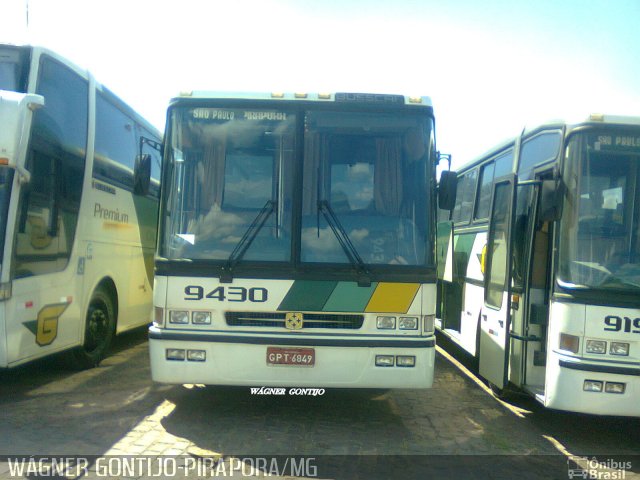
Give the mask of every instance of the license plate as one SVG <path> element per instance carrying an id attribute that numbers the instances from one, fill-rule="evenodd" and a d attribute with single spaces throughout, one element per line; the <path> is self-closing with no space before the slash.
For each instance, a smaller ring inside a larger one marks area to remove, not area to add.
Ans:
<path id="1" fill-rule="evenodd" d="M 315 362 L 315 350 L 312 348 L 291 348 L 271 347 L 267 347 L 267 352 L 266 359 L 267 365 L 281 365 L 304 366 L 314 366 Z"/>

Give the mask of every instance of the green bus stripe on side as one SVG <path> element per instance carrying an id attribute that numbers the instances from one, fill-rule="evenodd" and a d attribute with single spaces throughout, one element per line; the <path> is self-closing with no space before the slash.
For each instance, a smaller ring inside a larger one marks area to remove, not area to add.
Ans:
<path id="1" fill-rule="evenodd" d="M 314 281 L 296 280 L 293 284 L 278 308 L 279 311 L 322 311 L 324 306 L 334 290 L 338 282 L 332 281 Z"/>
<path id="2" fill-rule="evenodd" d="M 340 282 L 336 287 L 323 308 L 324 311 L 349 312 L 363 312 L 371 297 L 378 283 L 372 283 L 370 287 L 360 287 L 354 282 Z"/>

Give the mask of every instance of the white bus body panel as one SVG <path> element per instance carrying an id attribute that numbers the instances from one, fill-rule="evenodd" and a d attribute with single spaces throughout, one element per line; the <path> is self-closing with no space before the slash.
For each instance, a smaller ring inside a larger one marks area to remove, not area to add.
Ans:
<path id="1" fill-rule="evenodd" d="M 220 284 L 217 279 L 156 276 L 154 280 L 154 306 L 164 308 L 165 328 L 151 327 L 149 343 L 152 377 L 154 381 L 166 383 L 190 383 L 220 385 L 370 388 L 428 388 L 432 386 L 435 357 L 435 335 L 422 333 L 422 324 L 419 331 L 401 331 L 385 334 L 375 328 L 376 313 L 351 312 L 322 312 L 328 314 L 343 313 L 364 315 L 364 324 L 359 330 L 313 329 L 292 332 L 281 327 L 228 326 L 224 319 L 224 311 L 283 312 L 278 309 L 294 282 L 290 280 L 235 279 L 232 284 Z M 267 289 L 268 301 L 235 303 L 214 298 L 204 298 L 199 301 L 185 301 L 185 287 L 191 284 L 202 286 L 205 294 L 222 287 Z M 312 366 L 267 365 L 267 347 L 314 348 L 316 363 Z M 433 315 L 435 311 L 435 285 L 421 285 L 405 315 Z M 204 310 L 212 312 L 212 325 L 172 325 L 166 323 L 170 310 Z M 375 355 L 415 355 L 415 367 L 380 367 L 375 365 Z M 166 349 L 205 350 L 206 361 L 179 361 L 166 359 Z M 355 346 L 347 342 L 390 341 L 404 341 L 403 346 Z M 415 347 L 405 345 L 415 341 Z M 163 334 L 172 338 L 160 338 Z M 299 345 L 292 339 L 300 339 Z"/>
<path id="2" fill-rule="evenodd" d="M 547 360 L 547 381 L 544 405 L 550 408 L 595 414 L 627 416 L 640 416 L 640 332 L 634 334 L 633 321 L 629 332 L 624 332 L 624 320 L 621 331 L 605 330 L 604 317 L 611 316 L 633 319 L 640 318 L 640 309 L 627 309 L 603 306 L 590 306 L 575 304 L 553 303 L 551 309 L 549 336 L 549 352 Z M 629 343 L 629 356 L 616 356 L 608 354 L 588 354 L 585 349 L 586 339 L 607 340 L 607 353 L 611 341 Z M 625 393 L 588 392 L 583 390 L 585 380 L 603 381 L 603 386 L 608 382 L 621 383 L 625 384 Z M 580 351 L 576 354 L 558 349 L 560 332 L 580 336 Z"/>
<path id="3" fill-rule="evenodd" d="M 467 279 L 475 280 L 479 284 L 476 284 L 465 281 L 463 286 L 461 319 L 460 324 L 460 332 L 452 329 L 441 329 L 442 333 L 462 347 L 467 352 L 471 355 L 476 356 L 478 352 L 476 352 L 478 337 L 479 322 L 481 310 L 484 304 L 484 288 L 481 284 L 484 280 L 484 273 L 482 270 L 481 261 L 482 255 L 487 243 L 487 231 L 479 232 L 473 234 L 475 237 L 467 265 L 466 276 Z M 455 242 L 460 238 L 456 235 Z"/>
<path id="4" fill-rule="evenodd" d="M 152 379 L 157 382 L 180 384 L 187 383 L 218 385 L 319 387 L 348 388 L 428 388 L 432 386 L 435 357 L 435 348 L 417 348 L 410 351 L 406 349 L 315 346 L 315 365 L 311 367 L 267 365 L 266 360 L 267 345 L 245 343 L 221 343 L 190 341 L 167 341 L 149 339 Z M 416 366 L 412 368 L 375 367 L 375 355 L 390 355 L 416 355 Z M 171 361 L 166 359 L 165 352 L 167 348 L 206 350 L 206 362 Z M 279 346 L 278 338 L 274 337 L 269 346 Z M 295 347 L 287 343 L 286 347 Z"/>

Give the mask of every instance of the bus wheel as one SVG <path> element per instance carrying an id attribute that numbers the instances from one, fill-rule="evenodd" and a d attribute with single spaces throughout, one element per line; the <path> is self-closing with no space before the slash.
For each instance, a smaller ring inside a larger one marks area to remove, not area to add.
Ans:
<path id="1" fill-rule="evenodd" d="M 94 293 L 91 299 L 87 313 L 84 344 L 80 347 L 72 351 L 73 361 L 76 367 L 84 369 L 97 366 L 105 356 L 115 332 L 115 311 L 112 300 L 109 294 L 102 289 L 98 288 Z"/>

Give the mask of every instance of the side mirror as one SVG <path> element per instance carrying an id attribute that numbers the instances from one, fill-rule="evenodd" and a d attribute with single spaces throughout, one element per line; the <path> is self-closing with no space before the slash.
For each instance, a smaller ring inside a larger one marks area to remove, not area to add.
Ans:
<path id="1" fill-rule="evenodd" d="M 143 196 L 149 193 L 151 174 L 151 155 L 147 154 L 140 155 L 137 155 L 135 160 L 134 175 L 134 194 Z"/>
<path id="2" fill-rule="evenodd" d="M 440 209 L 447 210 L 453 210 L 456 202 L 457 178 L 457 173 L 454 171 L 443 171 L 440 178 L 438 192 L 438 205 Z"/>
<path id="3" fill-rule="evenodd" d="M 562 180 L 542 180 L 539 211 L 539 221 L 544 222 L 551 222 L 561 219 L 563 194 Z"/>

